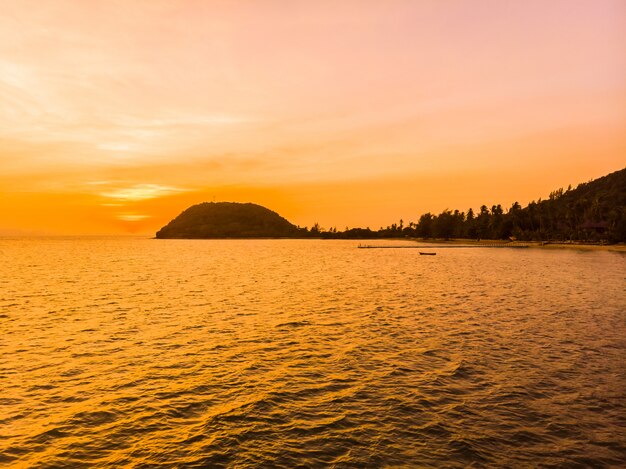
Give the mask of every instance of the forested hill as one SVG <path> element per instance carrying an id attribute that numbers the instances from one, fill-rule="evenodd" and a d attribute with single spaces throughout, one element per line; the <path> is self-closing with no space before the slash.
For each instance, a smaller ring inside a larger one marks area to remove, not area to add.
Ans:
<path id="1" fill-rule="evenodd" d="M 184 211 L 167 225 L 156 233 L 156 238 L 181 238 L 196 239 L 219 238 L 267 238 L 298 237 L 303 231 L 276 213 L 262 206 L 250 203 L 210 202 L 192 206 Z"/>
<path id="2" fill-rule="evenodd" d="M 526 218 L 526 223 L 520 226 L 531 232 L 543 233 L 548 237 L 552 236 L 561 239 L 604 239 L 616 241 L 626 241 L 626 168 L 589 182 L 581 184 L 577 188 L 564 191 L 560 189 L 550 194 L 547 200 L 532 203 L 523 209 L 523 213 Z M 534 222 L 537 226 L 529 225 Z"/>
<path id="3" fill-rule="evenodd" d="M 494 207 L 486 214 L 486 207 L 481 207 L 481 212 L 477 214 L 474 221 L 466 220 L 464 224 L 470 236 L 498 239 L 505 239 L 511 236 L 525 240 L 571 240 L 594 241 L 605 240 L 613 242 L 626 241 L 626 168 L 601 178 L 579 185 L 574 189 L 559 189 L 552 192 L 546 200 L 533 201 L 527 207 L 521 208 L 516 202 L 505 214 L 499 205 Z"/>

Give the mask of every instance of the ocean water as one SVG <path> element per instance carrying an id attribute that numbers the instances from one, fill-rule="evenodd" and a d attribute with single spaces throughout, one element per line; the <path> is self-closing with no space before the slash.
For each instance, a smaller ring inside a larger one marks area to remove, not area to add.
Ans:
<path id="1" fill-rule="evenodd" d="M 130 238 L 0 239 L 0 465 L 10 467 L 537 467 L 626 467 L 626 256 L 620 253 L 530 249 L 441 249 L 436 256 L 422 256 L 414 249 L 361 250 L 354 241 L 288 240 L 160 240 Z"/>

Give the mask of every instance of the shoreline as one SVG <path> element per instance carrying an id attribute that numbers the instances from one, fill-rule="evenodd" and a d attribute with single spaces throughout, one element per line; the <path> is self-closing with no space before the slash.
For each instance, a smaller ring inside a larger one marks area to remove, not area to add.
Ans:
<path id="1" fill-rule="evenodd" d="M 571 242 L 530 241 L 515 241 L 493 240 L 458 239 L 442 240 L 444 239 L 430 239 L 426 240 L 422 239 L 410 238 L 410 240 L 419 243 L 423 243 L 447 245 L 485 246 L 486 247 L 493 245 L 506 247 L 505 245 L 512 247 L 526 246 L 530 248 L 549 249 L 573 249 L 591 251 L 607 251 L 622 252 L 626 253 L 626 244 L 590 244 Z"/>
<path id="2" fill-rule="evenodd" d="M 334 240 L 366 242 L 371 241 L 400 242 L 411 242 L 417 245 L 435 245 L 453 247 L 452 246 L 477 248 L 481 247 L 518 248 L 522 247 L 538 249 L 573 249 L 587 251 L 602 251 L 626 253 L 626 243 L 608 244 L 592 244 L 572 242 L 540 241 L 526 241 L 484 240 L 453 238 L 448 240 L 432 238 L 428 239 L 404 237 L 378 238 L 339 238 L 311 237 L 280 237 L 237 238 L 233 237 L 225 238 L 158 238 L 147 235 L 55 235 L 33 236 L 6 236 L 0 235 L 0 240 L 4 241 L 17 240 L 61 240 L 88 239 L 92 240 L 107 239 L 138 239 L 161 240 L 197 240 L 201 241 L 212 240 L 319 240 L 330 241 Z"/>

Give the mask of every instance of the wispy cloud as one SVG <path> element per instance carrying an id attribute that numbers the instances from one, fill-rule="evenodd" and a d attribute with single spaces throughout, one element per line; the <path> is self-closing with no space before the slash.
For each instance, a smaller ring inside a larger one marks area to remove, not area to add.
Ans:
<path id="1" fill-rule="evenodd" d="M 105 144 L 98 144 L 97 147 L 102 150 L 117 152 L 127 152 L 139 149 L 139 146 L 127 143 L 107 143 Z"/>
<path id="2" fill-rule="evenodd" d="M 149 215 L 133 213 L 121 213 L 117 215 L 118 220 L 127 221 L 131 222 L 145 220 L 143 219 L 151 218 Z"/>
<path id="3" fill-rule="evenodd" d="M 100 180 L 96 181 L 89 181 L 85 183 L 86 185 L 91 186 L 96 186 L 109 185 L 113 183 L 115 181 L 103 180 Z"/>
<path id="4" fill-rule="evenodd" d="M 154 184 L 138 184 L 133 186 L 114 189 L 98 193 L 104 197 L 114 199 L 121 201 L 137 201 L 141 200 L 152 199 L 186 191 L 186 189 L 177 187 Z"/>

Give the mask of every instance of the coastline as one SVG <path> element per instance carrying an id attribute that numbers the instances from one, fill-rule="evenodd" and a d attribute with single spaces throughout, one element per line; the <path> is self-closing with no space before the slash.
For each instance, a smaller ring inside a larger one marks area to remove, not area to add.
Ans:
<path id="1" fill-rule="evenodd" d="M 410 238 L 410 240 L 420 243 L 438 244 L 445 245 L 466 245 L 471 246 L 510 245 L 511 247 L 520 246 L 528 246 L 529 248 L 548 249 L 573 249 L 591 251 L 609 251 L 626 253 L 626 244 L 621 243 L 615 244 L 591 244 L 572 242 L 528 241 L 481 240 L 456 238 L 447 240 L 441 239 L 424 239 Z"/>

